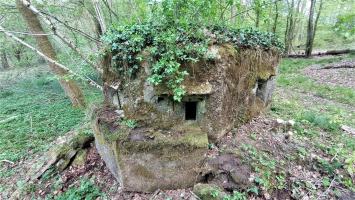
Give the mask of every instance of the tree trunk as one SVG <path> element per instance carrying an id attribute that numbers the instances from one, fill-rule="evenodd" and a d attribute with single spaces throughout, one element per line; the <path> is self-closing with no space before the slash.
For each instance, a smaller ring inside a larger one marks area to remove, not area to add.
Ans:
<path id="1" fill-rule="evenodd" d="M 261 10 L 257 9 L 256 14 L 256 18 L 255 27 L 258 28 L 259 28 L 260 18 L 260 11 Z"/>
<path id="2" fill-rule="evenodd" d="M 312 53 L 313 43 L 313 39 L 314 25 L 313 20 L 314 22 L 314 12 L 316 0 L 311 0 L 311 4 L 310 8 L 308 24 L 307 35 L 306 47 L 306 51 L 305 53 L 306 57 L 310 57 Z"/>
<path id="3" fill-rule="evenodd" d="M 110 52 L 106 50 L 105 51 L 104 56 L 101 58 L 100 63 L 103 70 L 102 76 L 103 84 L 104 104 L 112 104 L 114 101 L 115 95 L 117 98 L 119 103 L 119 101 L 120 101 L 118 96 L 117 89 L 119 88 L 115 88 L 116 82 L 118 78 L 116 73 L 111 71 L 111 64 L 112 56 Z M 92 3 L 95 10 L 95 15 L 93 15 L 94 24 L 95 24 L 96 33 L 98 36 L 98 38 L 102 36 L 106 30 L 106 26 L 105 21 L 103 17 L 100 13 L 101 13 L 101 9 L 99 4 L 97 0 L 92 0 Z"/>
<path id="4" fill-rule="evenodd" d="M 237 25 L 236 24 L 236 15 L 235 17 L 236 13 L 236 9 L 237 5 L 233 4 L 232 6 L 231 4 L 231 21 L 233 26 Z"/>
<path id="5" fill-rule="evenodd" d="M 275 35 L 277 28 L 277 24 L 279 15 L 278 8 L 278 1 L 276 1 L 274 2 L 275 8 L 275 15 L 273 27 L 272 31 Z"/>
<path id="6" fill-rule="evenodd" d="M 68 78 L 68 72 L 61 68 L 56 65 L 56 64 L 48 62 L 48 64 L 52 72 L 59 77 L 59 81 L 66 94 L 68 95 L 74 107 L 85 107 L 85 102 L 83 94 L 81 90 L 76 83 L 72 80 Z M 18 9 L 25 20 L 29 28 L 32 33 L 41 34 L 45 33 L 41 25 L 39 20 L 35 14 L 23 4 L 21 0 L 16 0 L 16 4 Z M 53 60 L 56 60 L 56 53 L 47 35 L 36 35 L 35 38 L 37 42 L 39 49 L 47 56 Z"/>
<path id="7" fill-rule="evenodd" d="M 291 0 L 291 4 L 288 0 L 287 2 L 288 10 L 287 20 L 287 24 L 285 34 L 285 51 L 289 54 L 293 47 L 293 45 L 295 34 L 295 29 L 297 17 L 296 13 L 298 13 L 295 11 L 298 11 L 299 3 L 297 9 L 295 7 L 295 1 L 293 0 Z"/>
<path id="8" fill-rule="evenodd" d="M 3 69 L 8 69 L 10 66 L 8 62 L 6 51 L 7 50 L 3 49 L 1 51 L 1 64 Z"/>
<path id="9" fill-rule="evenodd" d="M 323 4 L 323 0 L 320 0 L 319 10 L 318 11 L 314 25 L 312 39 L 312 48 L 313 46 L 314 40 L 316 33 L 318 21 L 320 16 Z"/>

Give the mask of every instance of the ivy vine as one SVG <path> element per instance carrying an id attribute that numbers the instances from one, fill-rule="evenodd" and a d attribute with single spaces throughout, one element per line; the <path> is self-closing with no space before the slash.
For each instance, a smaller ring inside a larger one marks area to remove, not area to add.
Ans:
<path id="1" fill-rule="evenodd" d="M 204 26 L 190 23 L 176 24 L 162 23 L 158 24 L 150 21 L 145 23 L 115 27 L 110 29 L 102 39 L 111 46 L 111 51 L 115 65 L 115 69 L 124 77 L 133 77 L 139 69 L 142 58 L 141 54 L 144 50 L 148 50 L 152 59 L 151 74 L 148 81 L 155 85 L 166 85 L 175 101 L 180 101 L 186 92 L 181 85 L 188 73 L 180 67 L 182 63 L 192 62 L 196 62 L 203 58 L 207 51 L 211 38 L 211 32 L 214 36 L 217 43 L 231 43 L 237 48 L 261 48 L 265 49 L 274 48 L 282 52 L 283 45 L 273 34 L 261 32 L 253 29 L 233 29 L 222 26 Z"/>

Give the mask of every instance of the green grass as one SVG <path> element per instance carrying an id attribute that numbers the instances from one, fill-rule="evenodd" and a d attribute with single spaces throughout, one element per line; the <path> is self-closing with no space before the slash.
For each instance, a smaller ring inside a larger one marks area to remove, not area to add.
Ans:
<path id="1" fill-rule="evenodd" d="M 43 151 L 47 149 L 50 142 L 72 129 L 76 126 L 80 125 L 84 118 L 84 111 L 72 107 L 70 102 L 65 95 L 58 82 L 52 78 L 48 78 L 48 74 L 34 78 L 29 77 L 5 89 L 0 89 L 0 121 L 9 121 L 4 123 L 0 123 L 0 160 L 4 159 L 12 161 L 17 161 L 39 151 Z M 89 96 L 95 96 L 95 92 L 88 91 Z"/>
<path id="2" fill-rule="evenodd" d="M 301 70 L 310 65 L 317 64 L 321 65 L 342 60 L 345 58 L 355 58 L 355 55 L 345 55 L 347 56 L 304 59 L 284 59 L 280 66 L 280 74 L 277 78 L 277 83 L 280 91 L 274 95 L 270 113 L 274 117 L 285 119 L 292 119 L 297 121 L 293 131 L 295 132 L 294 140 L 306 145 L 307 150 L 299 153 L 300 158 L 310 154 L 320 156 L 315 159 L 313 167 L 322 174 L 323 182 L 326 188 L 329 181 L 335 178 L 347 188 L 355 191 L 354 182 L 351 178 L 350 174 L 354 173 L 355 155 L 355 138 L 341 130 L 340 126 L 344 124 L 355 128 L 355 117 L 352 111 L 355 105 L 355 91 L 350 88 L 331 86 L 324 84 L 320 84 L 303 75 Z M 342 168 L 348 174 L 339 176 L 336 171 Z M 319 102 L 317 97 L 321 97 L 324 101 Z M 284 91 L 289 91 L 286 95 Z"/>
<path id="3" fill-rule="evenodd" d="M 355 91 L 350 88 L 320 84 L 302 74 L 301 70 L 310 65 L 314 64 L 318 64 L 322 65 L 330 63 L 339 61 L 345 58 L 355 58 L 355 55 L 346 55 L 348 56 L 330 57 L 332 58 L 324 57 L 326 58 L 306 59 L 284 59 L 280 66 L 280 73 L 277 79 L 277 84 L 282 87 L 296 89 L 303 92 L 308 92 L 320 97 L 338 101 L 344 103 L 355 106 Z"/>
<path id="4" fill-rule="evenodd" d="M 93 200 L 103 196 L 103 194 L 100 190 L 93 182 L 93 181 L 86 179 L 82 179 L 79 186 L 74 186 L 70 187 L 67 191 L 52 199 L 58 200 L 68 200 L 66 199 L 75 200 L 83 200 L 81 199 L 89 200 Z M 53 198 L 48 197 L 46 198 L 51 199 Z"/>

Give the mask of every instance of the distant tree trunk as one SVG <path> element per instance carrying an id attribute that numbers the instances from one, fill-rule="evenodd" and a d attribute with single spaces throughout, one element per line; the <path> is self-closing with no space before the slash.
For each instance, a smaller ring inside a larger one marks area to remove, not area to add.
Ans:
<path id="1" fill-rule="evenodd" d="M 255 21 L 255 27 L 258 28 L 259 28 L 260 24 L 260 20 L 262 12 L 261 7 L 262 7 L 261 3 L 262 4 L 261 0 L 254 0 L 254 4 L 253 7 L 254 5 L 255 16 L 256 14 L 255 18 L 256 16 Z"/>
<path id="2" fill-rule="evenodd" d="M 13 51 L 14 56 L 18 62 L 20 62 L 22 57 L 23 47 L 23 46 L 15 44 L 11 47 L 13 47 L 14 53 Z M 18 37 L 23 40 L 26 38 L 22 37 Z"/>
<path id="3" fill-rule="evenodd" d="M 308 26 L 307 33 L 306 50 L 305 55 L 307 56 L 305 57 L 310 57 L 312 53 L 313 44 L 314 28 L 314 13 L 316 0 L 311 0 L 311 4 L 309 14 Z"/>
<path id="4" fill-rule="evenodd" d="M 296 11 L 297 11 L 295 16 L 294 39 L 298 39 L 297 40 L 296 42 L 301 41 L 302 36 L 303 38 L 302 32 L 303 34 L 303 23 L 301 23 L 302 16 L 301 18 L 300 15 L 303 16 L 305 5 L 306 7 L 306 1 L 302 0 L 298 0 Z M 295 42 L 294 40 L 293 42 Z"/>
<path id="5" fill-rule="evenodd" d="M 258 28 L 259 28 L 260 18 L 260 11 L 258 8 L 256 11 L 256 16 L 255 27 Z"/>
<path id="6" fill-rule="evenodd" d="M 279 15 L 278 6 L 278 1 L 276 1 L 274 2 L 275 8 L 275 15 L 273 27 L 272 31 L 275 35 L 277 28 L 277 24 Z"/>
<path id="7" fill-rule="evenodd" d="M 8 62 L 6 51 L 7 50 L 3 49 L 1 51 L 1 64 L 3 69 L 8 69 L 10 66 Z"/>
<path id="8" fill-rule="evenodd" d="M 313 46 L 314 40 L 316 33 L 318 22 L 321 12 L 323 4 L 323 0 L 320 0 L 319 10 L 318 11 L 314 25 L 313 31 L 312 42 L 312 48 Z"/>
<path id="9" fill-rule="evenodd" d="M 83 94 L 81 90 L 76 83 L 72 80 L 68 78 L 68 72 L 61 68 L 56 65 L 56 64 L 48 62 L 48 64 L 52 72 L 59 77 L 59 81 L 66 94 L 68 95 L 74 107 L 85 107 L 85 102 Z M 35 14 L 23 4 L 22 0 L 16 0 L 16 4 L 18 9 L 25 20 L 29 28 L 32 33 L 43 34 L 45 33 L 39 20 Z M 56 53 L 47 35 L 36 35 L 35 38 L 37 42 L 39 49 L 47 56 L 53 60 L 56 60 Z"/>
<path id="10" fill-rule="evenodd" d="M 21 56 L 22 52 L 21 49 L 16 49 L 14 53 L 14 55 L 17 61 L 21 61 Z"/>
<path id="11" fill-rule="evenodd" d="M 117 88 L 111 87 L 116 84 L 118 84 L 114 82 L 117 80 L 117 74 L 113 72 L 110 70 L 111 66 L 112 56 L 110 52 L 109 51 L 105 51 L 104 56 L 101 58 L 100 63 L 103 70 L 102 78 L 103 82 L 103 86 L 104 102 L 106 104 L 112 104 L 113 102 L 114 96 L 117 96 L 119 102 L 118 92 L 117 94 Z M 103 18 L 100 6 L 98 0 L 92 0 L 92 3 L 95 10 L 95 15 L 93 19 L 95 25 L 96 33 L 100 38 L 106 31 L 106 26 L 105 19 Z"/>
<path id="12" fill-rule="evenodd" d="M 231 4 L 231 21 L 233 26 L 236 25 L 236 9 L 237 5 L 233 4 L 232 6 Z"/>
<path id="13" fill-rule="evenodd" d="M 289 53 L 292 47 L 293 38 L 294 32 L 294 24 L 295 26 L 294 19 L 294 0 L 291 0 L 291 4 L 288 0 L 287 3 L 288 10 L 287 21 L 285 33 L 285 50 L 288 54 Z"/>

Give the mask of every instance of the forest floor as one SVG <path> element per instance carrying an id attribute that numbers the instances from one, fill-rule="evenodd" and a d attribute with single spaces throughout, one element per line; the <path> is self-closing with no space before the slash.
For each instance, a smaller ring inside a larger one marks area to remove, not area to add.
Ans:
<path id="1" fill-rule="evenodd" d="M 353 68 L 327 69 L 319 69 L 325 64 L 347 60 L 355 60 L 355 55 L 343 55 L 339 56 L 315 57 L 311 59 L 284 59 L 280 65 L 277 80 L 277 86 L 270 111 L 264 115 L 256 118 L 241 127 L 234 129 L 212 147 L 210 151 L 223 152 L 230 150 L 241 152 L 241 159 L 250 168 L 249 177 L 253 183 L 247 189 L 233 192 L 228 199 L 291 199 L 355 199 L 354 173 L 355 161 L 355 133 L 343 131 L 344 126 L 355 128 L 355 72 Z M 84 196 L 94 199 L 98 197 L 105 199 L 196 199 L 191 189 L 168 191 L 158 191 L 152 194 L 130 193 L 122 192 L 118 184 L 108 171 L 93 145 L 87 149 L 84 164 L 71 166 L 60 174 L 50 169 L 36 183 L 26 183 L 24 179 L 28 170 L 39 156 L 49 149 L 53 140 L 87 121 L 84 111 L 71 108 L 70 103 L 65 97 L 54 77 L 50 76 L 44 67 L 29 68 L 25 73 L 17 69 L 0 73 L 0 199 L 6 199 L 12 195 L 14 191 L 19 191 L 21 199 L 80 199 Z M 90 102 L 102 99 L 97 91 L 87 88 L 85 92 Z M 286 121 L 293 120 L 295 124 L 288 128 L 277 126 L 277 119 Z"/>

